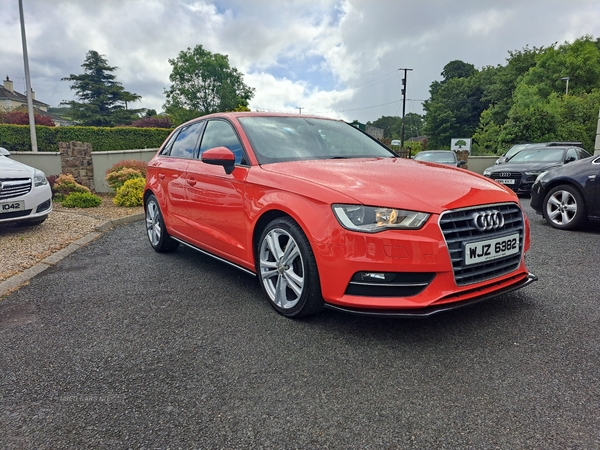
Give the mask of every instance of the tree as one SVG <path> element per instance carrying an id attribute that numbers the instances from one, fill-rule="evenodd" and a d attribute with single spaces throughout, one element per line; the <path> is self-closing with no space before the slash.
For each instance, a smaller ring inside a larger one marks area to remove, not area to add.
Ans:
<path id="1" fill-rule="evenodd" d="M 81 101 L 64 101 L 60 103 L 71 107 L 71 118 L 82 125 L 95 126 L 112 126 L 129 124 L 136 119 L 143 110 L 139 109 L 128 109 L 129 104 L 140 99 L 139 95 L 124 90 L 122 84 L 116 81 L 116 76 L 111 73 L 119 69 L 114 66 L 109 66 L 105 56 L 91 49 L 86 55 L 86 59 L 82 65 L 84 73 L 79 75 L 71 74 L 61 80 L 72 82 L 70 89 L 75 91 L 77 98 Z"/>
<path id="2" fill-rule="evenodd" d="M 193 49 L 189 48 L 185 51 L 181 51 L 175 59 L 168 59 L 173 68 L 169 78 L 172 84 L 170 88 L 165 90 L 166 100 L 165 109 L 176 124 L 191 118 L 211 113 L 229 111 L 248 107 L 248 103 L 254 95 L 254 88 L 248 87 L 243 81 L 243 75 L 235 68 L 230 66 L 227 55 L 214 54 L 204 49 L 200 44 Z"/>
<path id="3" fill-rule="evenodd" d="M 582 141 L 587 149 L 593 148 L 597 122 L 600 91 L 600 40 L 593 40 L 589 35 L 574 41 L 545 48 L 512 53 L 506 68 L 499 69 L 500 74 L 496 79 L 496 86 L 504 84 L 515 85 L 510 92 L 505 89 L 503 95 L 493 96 L 492 83 L 486 89 L 486 95 L 492 99 L 493 105 L 483 114 L 477 131 L 473 137 L 480 149 L 501 153 L 515 143 L 528 142 L 541 142 L 554 140 L 573 141 Z M 506 84 L 502 78 L 510 70 L 515 71 L 508 79 L 513 81 Z M 569 95 L 565 95 L 565 76 L 570 78 Z"/>
<path id="4" fill-rule="evenodd" d="M 384 138 L 396 139 L 400 139 L 401 133 L 402 118 L 397 116 L 382 116 L 382 117 L 373 122 L 368 122 L 367 125 L 371 125 L 384 130 Z M 407 113 L 405 116 L 405 138 L 415 137 L 419 136 L 423 127 L 423 116 L 416 113 Z"/>
<path id="5" fill-rule="evenodd" d="M 434 81 L 430 87 L 430 99 L 423 102 L 423 107 L 426 112 L 424 131 L 429 140 L 430 148 L 449 148 L 452 137 L 472 136 L 478 126 L 481 114 L 490 104 L 482 100 L 483 90 L 477 78 L 479 72 L 468 70 L 472 66 L 463 62 L 461 66 L 457 61 L 453 61 L 443 69 L 442 75 L 450 73 L 453 75 L 449 78 L 445 78 L 442 82 Z M 447 70 L 450 64 L 453 70 Z M 458 75 L 464 75 L 471 74 L 467 77 Z"/>

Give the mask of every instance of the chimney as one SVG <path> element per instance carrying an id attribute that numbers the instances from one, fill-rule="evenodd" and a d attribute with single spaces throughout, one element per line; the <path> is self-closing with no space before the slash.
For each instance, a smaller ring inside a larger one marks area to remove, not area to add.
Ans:
<path id="1" fill-rule="evenodd" d="M 9 78 L 7 75 L 5 82 L 4 80 L 4 88 L 12 93 L 13 91 L 14 93 L 13 83 Z"/>

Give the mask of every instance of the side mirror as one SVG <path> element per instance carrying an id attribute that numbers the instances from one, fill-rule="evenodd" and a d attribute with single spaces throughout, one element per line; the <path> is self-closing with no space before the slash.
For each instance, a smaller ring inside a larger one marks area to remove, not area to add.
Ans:
<path id="1" fill-rule="evenodd" d="M 218 165 L 222 166 L 227 174 L 232 173 L 235 167 L 235 156 L 233 152 L 226 147 L 222 146 L 209 149 L 202 153 L 201 160 L 205 163 L 213 165 Z"/>
<path id="2" fill-rule="evenodd" d="M 0 147 L 0 155 L 8 157 L 9 155 L 10 157 L 10 152 L 6 149 L 2 147 Z"/>
<path id="3" fill-rule="evenodd" d="M 467 161 L 463 160 L 459 160 L 457 164 L 457 167 L 462 167 L 466 165 L 467 163 Z"/>

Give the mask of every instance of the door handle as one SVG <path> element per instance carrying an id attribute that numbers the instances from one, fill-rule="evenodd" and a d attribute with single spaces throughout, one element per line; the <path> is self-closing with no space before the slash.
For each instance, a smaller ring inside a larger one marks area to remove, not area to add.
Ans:
<path id="1" fill-rule="evenodd" d="M 190 186 L 194 186 L 196 184 L 196 180 L 192 177 L 193 178 L 190 178 L 186 180 L 187 182 Z"/>
<path id="2" fill-rule="evenodd" d="M 158 176 L 158 177 L 160 180 L 164 180 L 165 176 L 163 173 L 159 173 Z"/>

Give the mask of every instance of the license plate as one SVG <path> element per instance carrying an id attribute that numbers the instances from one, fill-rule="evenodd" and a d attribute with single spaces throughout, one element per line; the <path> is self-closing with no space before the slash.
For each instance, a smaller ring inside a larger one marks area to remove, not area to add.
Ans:
<path id="1" fill-rule="evenodd" d="M 465 244 L 464 261 L 465 265 L 475 264 L 485 262 L 518 253 L 519 251 L 519 234 L 513 234 L 511 235 L 477 242 L 473 242 Z"/>
<path id="2" fill-rule="evenodd" d="M 499 183 L 507 185 L 510 184 L 515 184 L 515 180 L 513 179 L 496 179 L 495 181 Z"/>
<path id="3" fill-rule="evenodd" d="M 0 203 L 0 213 L 5 213 L 19 211 L 23 210 L 25 207 L 24 201 L 16 201 L 12 202 Z"/>

